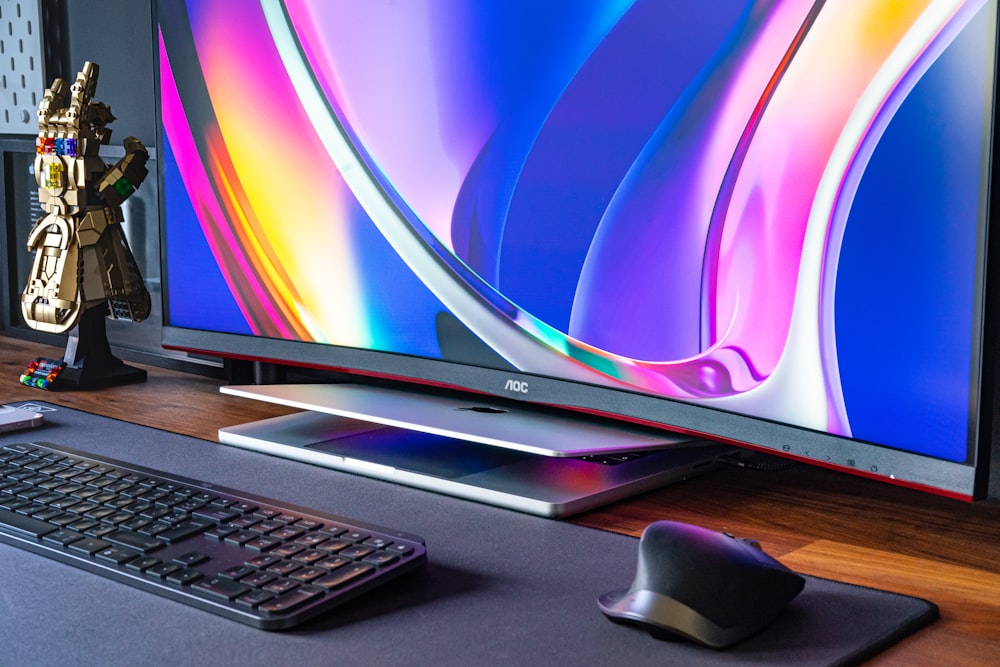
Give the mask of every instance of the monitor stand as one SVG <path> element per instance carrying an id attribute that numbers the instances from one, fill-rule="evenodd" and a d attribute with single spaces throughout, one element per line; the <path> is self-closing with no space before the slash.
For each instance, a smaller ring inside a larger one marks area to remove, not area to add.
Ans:
<path id="1" fill-rule="evenodd" d="M 735 448 L 640 426 L 512 407 L 503 403 L 352 384 L 290 384 L 286 385 L 222 387 L 222 393 L 298 408 L 303 412 L 220 429 L 219 442 L 546 516 L 565 516 L 672 483 L 711 469 Z"/>

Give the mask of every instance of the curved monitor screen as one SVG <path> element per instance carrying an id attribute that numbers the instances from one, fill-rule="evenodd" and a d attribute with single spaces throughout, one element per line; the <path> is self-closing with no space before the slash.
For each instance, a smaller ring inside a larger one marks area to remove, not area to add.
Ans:
<path id="1" fill-rule="evenodd" d="M 841 1 L 477 0 L 209 1 L 161 2 L 158 9 L 166 344 L 407 379 L 600 413 L 716 437 L 963 497 L 974 496 L 985 375 L 986 270 L 998 5 L 988 0 Z"/>

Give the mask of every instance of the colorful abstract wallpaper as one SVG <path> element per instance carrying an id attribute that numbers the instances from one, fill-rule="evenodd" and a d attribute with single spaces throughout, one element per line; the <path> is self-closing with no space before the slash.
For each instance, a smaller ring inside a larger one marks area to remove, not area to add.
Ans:
<path id="1" fill-rule="evenodd" d="M 997 7 L 992 0 L 586 0 L 288 0 L 163 2 L 159 15 L 161 98 L 169 325 L 390 352 L 448 361 L 454 330 L 481 342 L 483 365 L 656 395 L 955 461 L 968 460 L 980 341 Z"/>

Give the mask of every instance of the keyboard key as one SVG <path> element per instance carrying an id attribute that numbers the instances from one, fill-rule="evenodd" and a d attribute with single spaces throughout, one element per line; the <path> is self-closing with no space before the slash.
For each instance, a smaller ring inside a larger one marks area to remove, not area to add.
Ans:
<path id="1" fill-rule="evenodd" d="M 280 528 L 268 534 L 272 537 L 283 540 L 292 540 L 304 534 L 305 531 L 296 528 L 288 527 Z"/>
<path id="2" fill-rule="evenodd" d="M 267 584 L 263 587 L 266 590 L 279 595 L 291 590 L 299 586 L 298 582 L 288 578 L 281 578 L 283 579 L 278 579 Z"/>
<path id="3" fill-rule="evenodd" d="M 211 506 L 207 506 L 193 511 L 194 516 L 210 520 L 211 521 L 221 523 L 226 523 L 240 516 L 238 513 L 222 508 L 216 508 Z"/>
<path id="4" fill-rule="evenodd" d="M 247 575 L 256 572 L 253 568 L 243 565 L 234 566 L 219 573 L 219 576 L 233 580 L 238 580 Z"/>
<path id="5" fill-rule="evenodd" d="M 89 501 L 85 501 L 79 503 L 75 505 L 69 510 L 75 514 L 84 514 L 97 508 L 101 507 L 95 503 Z"/>
<path id="6" fill-rule="evenodd" d="M 191 516 L 186 512 L 175 509 L 163 515 L 158 518 L 159 521 L 173 525 L 177 525 L 186 522 Z"/>
<path id="7" fill-rule="evenodd" d="M 285 525 L 272 519 L 267 519 L 253 526 L 255 531 L 263 534 L 269 534 L 269 533 L 284 527 Z"/>
<path id="8" fill-rule="evenodd" d="M 199 520 L 191 520 L 179 524 L 173 528 L 162 532 L 157 535 L 157 539 L 172 543 L 177 542 L 202 532 L 213 524 Z"/>
<path id="9" fill-rule="evenodd" d="M 359 560 L 375 551 L 369 547 L 365 547 L 360 545 L 356 545 L 343 550 L 339 554 L 345 557 Z"/>
<path id="10" fill-rule="evenodd" d="M 371 572 L 375 569 L 372 565 L 361 563 L 357 563 L 352 565 L 343 567 L 336 570 L 330 574 L 315 580 L 311 583 L 315 585 L 330 589 L 342 586 Z"/>
<path id="11" fill-rule="evenodd" d="M 161 564 L 161 560 L 155 557 L 149 556 L 135 559 L 128 563 L 127 568 L 142 572 L 151 567 Z"/>
<path id="12" fill-rule="evenodd" d="M 225 525 L 227 526 L 218 526 L 210 529 L 205 532 L 206 536 L 213 539 L 220 540 L 232 533 L 236 532 L 235 528 Z"/>
<path id="13" fill-rule="evenodd" d="M 363 558 L 362 561 L 366 563 L 374 565 L 377 567 L 382 567 L 391 563 L 400 557 L 395 554 L 384 551 L 379 551 Z"/>
<path id="14" fill-rule="evenodd" d="M 225 541 L 234 544 L 241 545 L 245 545 L 246 543 L 259 537 L 258 533 L 251 531 L 246 530 L 233 533 L 225 537 Z"/>
<path id="15" fill-rule="evenodd" d="M 333 570 L 348 564 L 356 562 L 341 556 L 330 556 L 315 563 L 315 566 L 328 570 Z"/>
<path id="16" fill-rule="evenodd" d="M 182 501 L 173 505 L 172 506 L 174 510 L 184 512 L 193 512 L 205 506 L 206 503 L 188 498 L 188 499 Z"/>
<path id="17" fill-rule="evenodd" d="M 329 553 L 322 551 L 313 549 L 313 550 L 302 551 L 291 557 L 297 562 L 309 565 L 314 564 L 314 563 L 327 557 Z"/>
<path id="18" fill-rule="evenodd" d="M 58 526 L 65 527 L 78 520 L 79 520 L 79 516 L 68 512 L 63 512 L 47 521 Z"/>
<path id="19" fill-rule="evenodd" d="M 306 547 L 314 547 L 324 542 L 331 537 L 328 534 L 316 532 L 318 533 L 310 533 L 295 540 L 299 544 Z"/>
<path id="20" fill-rule="evenodd" d="M 260 609 L 266 612 L 275 614 L 288 612 L 310 601 L 314 598 L 323 594 L 323 589 L 310 586 L 303 586 L 272 600 L 267 601 L 260 605 Z"/>
<path id="21" fill-rule="evenodd" d="M 258 607 L 261 604 L 275 597 L 274 594 L 263 590 L 256 590 L 245 594 L 235 600 L 238 605 L 254 608 Z"/>
<path id="22" fill-rule="evenodd" d="M 283 561 L 267 567 L 268 571 L 282 576 L 286 576 L 302 566 L 292 561 Z"/>
<path id="23" fill-rule="evenodd" d="M 221 577 L 213 577 L 196 582 L 192 587 L 192 590 L 211 597 L 220 598 L 226 600 L 234 600 L 238 597 L 252 590 L 250 587 L 235 581 Z"/>
<path id="24" fill-rule="evenodd" d="M 281 562 L 281 559 L 272 555 L 260 555 L 262 556 L 257 556 L 247 561 L 246 564 L 257 568 L 266 569 L 271 566 Z"/>
<path id="25" fill-rule="evenodd" d="M 115 526 L 104 524 L 99 524 L 88 530 L 84 531 L 86 535 L 93 537 L 102 537 L 116 530 Z"/>
<path id="26" fill-rule="evenodd" d="M 128 548 L 111 546 L 101 551 L 97 552 L 96 557 L 103 560 L 119 565 L 135 559 L 140 554 L 136 551 Z"/>
<path id="27" fill-rule="evenodd" d="M 134 517 L 120 524 L 120 528 L 130 531 L 138 532 L 143 528 L 151 524 L 150 520 L 139 517 Z"/>
<path id="28" fill-rule="evenodd" d="M 190 567 L 204 563 L 210 560 L 209 555 L 196 551 L 183 554 L 173 559 L 174 562 L 184 566 Z"/>
<path id="29" fill-rule="evenodd" d="M 84 537 L 69 545 L 70 551 L 77 551 L 91 555 L 110 547 L 110 543 L 100 539 L 91 537 Z"/>
<path id="30" fill-rule="evenodd" d="M 44 541 L 66 546 L 83 538 L 83 534 L 67 529 L 60 529 L 53 532 L 46 534 L 43 538 Z"/>
<path id="31" fill-rule="evenodd" d="M 201 579 L 203 576 L 199 571 L 188 568 L 183 568 L 179 570 L 168 574 L 166 578 L 169 582 L 185 586 L 189 585 Z"/>
<path id="32" fill-rule="evenodd" d="M 132 517 L 132 513 L 121 511 L 119 510 L 110 515 L 106 516 L 102 520 L 107 523 L 111 523 L 117 525 L 125 521 L 127 521 Z"/>
<path id="33" fill-rule="evenodd" d="M 33 513 L 29 516 L 31 516 L 42 521 L 47 521 L 63 513 L 59 510 L 48 508 Z M 74 529 L 81 530 L 84 530 L 79 528 L 74 527 Z"/>
<path id="34" fill-rule="evenodd" d="M 156 538 L 125 530 L 119 530 L 109 534 L 105 538 L 110 542 L 123 546 L 135 549 L 143 553 L 147 553 L 162 548 L 165 544 Z"/>
<path id="35" fill-rule="evenodd" d="M 14 510 L 19 514 L 34 517 L 39 512 L 49 509 L 45 505 L 35 502 L 33 502 Z"/>
<path id="36" fill-rule="evenodd" d="M 270 537 L 258 537 L 244 543 L 244 547 L 255 551 L 262 552 L 272 548 L 281 544 L 281 541 Z"/>
<path id="37" fill-rule="evenodd" d="M 363 545 L 377 549 L 385 549 L 393 543 L 386 538 L 376 537 L 364 541 Z"/>
<path id="38" fill-rule="evenodd" d="M 369 534 L 363 532 L 353 531 L 343 533 L 340 537 L 355 543 L 360 543 L 371 538 Z"/>
<path id="39" fill-rule="evenodd" d="M 36 448 L 24 443 L 15 443 L 4 446 L 4 449 L 13 453 L 17 453 L 23 455 L 29 454 L 38 451 Z"/>
<path id="40" fill-rule="evenodd" d="M 290 578 L 300 582 L 307 583 L 326 575 L 327 571 L 318 567 L 305 567 L 291 574 Z"/>
<path id="41" fill-rule="evenodd" d="M 181 566 L 174 563 L 161 563 L 161 564 L 153 566 L 144 571 L 146 575 L 163 579 L 176 572 L 181 570 Z"/>
<path id="42" fill-rule="evenodd" d="M 318 545 L 318 548 L 329 553 L 337 553 L 352 545 L 353 543 L 339 538 L 335 538 L 322 543 Z"/>
<path id="43" fill-rule="evenodd" d="M 12 514 L 19 508 L 28 505 L 30 502 L 22 498 L 18 498 L 13 496 L 10 496 L 0 499 L 0 509 L 5 510 L 10 510 Z"/>
<path id="44" fill-rule="evenodd" d="M 156 523 L 152 523 L 141 528 L 138 532 L 144 535 L 155 537 L 169 530 L 173 530 L 170 524 Z"/>
<path id="45" fill-rule="evenodd" d="M 271 573 L 264 571 L 255 571 L 239 580 L 244 584 L 258 588 L 262 587 L 275 580 L 277 576 Z"/>
<path id="46" fill-rule="evenodd" d="M 271 553 L 284 557 L 290 557 L 305 550 L 305 548 L 299 545 L 293 543 L 291 544 L 284 544 L 271 550 Z"/>

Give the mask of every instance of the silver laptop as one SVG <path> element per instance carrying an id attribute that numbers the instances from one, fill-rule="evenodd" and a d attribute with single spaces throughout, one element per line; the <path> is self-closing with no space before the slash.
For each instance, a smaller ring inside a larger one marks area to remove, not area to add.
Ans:
<path id="1" fill-rule="evenodd" d="M 220 429 L 218 438 L 222 443 L 548 517 L 565 517 L 712 470 L 734 448 L 645 428 L 520 409 L 502 404 L 348 384 L 225 386 L 222 393 L 299 408 L 303 412 Z"/>

